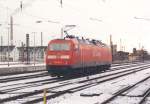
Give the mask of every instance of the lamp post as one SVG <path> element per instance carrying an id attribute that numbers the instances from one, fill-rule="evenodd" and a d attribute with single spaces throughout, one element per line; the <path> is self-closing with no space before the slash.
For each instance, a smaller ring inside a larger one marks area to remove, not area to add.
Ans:
<path id="1" fill-rule="evenodd" d="M 9 51 L 10 47 L 9 46 L 9 27 L 7 28 L 8 30 L 8 57 L 7 55 L 8 67 L 9 65 L 9 54 L 10 56 Z"/>
<path id="2" fill-rule="evenodd" d="M 35 53 L 35 36 L 36 32 L 32 32 L 34 35 L 34 43 L 33 56 L 34 65 L 35 67 L 35 62 L 36 58 Z"/>
<path id="3" fill-rule="evenodd" d="M 16 48 L 15 46 L 14 51 L 13 62 L 16 61 L 16 57 L 15 59 L 16 55 Z M 15 44 L 16 46 L 16 42 L 15 40 Z"/>
<path id="4" fill-rule="evenodd" d="M 26 34 L 26 52 L 27 64 L 31 63 L 30 62 L 30 58 L 29 45 L 29 34 Z"/>
<path id="5" fill-rule="evenodd" d="M 3 52 L 2 51 L 3 51 L 2 47 L 3 43 L 3 37 L 1 36 L 1 63 L 2 61 Z"/>
<path id="6" fill-rule="evenodd" d="M 35 65 L 35 57 L 36 59 L 35 54 L 35 32 L 34 35 L 34 67 Z"/>
<path id="7" fill-rule="evenodd" d="M 0 49 L 1 53 L 1 63 L 2 61 L 2 49 L 3 37 L 1 35 L 1 51 Z M 1 23 L 0 26 L 2 25 Z"/>

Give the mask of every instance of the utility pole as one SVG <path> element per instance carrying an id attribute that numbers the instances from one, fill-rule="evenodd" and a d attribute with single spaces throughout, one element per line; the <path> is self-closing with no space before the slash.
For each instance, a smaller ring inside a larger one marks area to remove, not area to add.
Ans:
<path id="1" fill-rule="evenodd" d="M 112 57 L 112 62 L 114 59 L 113 60 L 114 57 L 113 48 L 112 35 L 110 35 L 110 45 Z"/>
<path id="2" fill-rule="evenodd" d="M 44 50 L 42 46 L 43 46 L 43 33 L 41 31 L 41 50 L 42 48 L 41 55 L 41 60 L 43 60 L 44 56 Z"/>
<path id="3" fill-rule="evenodd" d="M 27 64 L 29 64 L 30 59 L 29 46 L 29 34 L 26 34 L 26 52 Z"/>
<path id="4" fill-rule="evenodd" d="M 122 51 L 122 40 L 120 38 L 120 51 Z"/>
<path id="5" fill-rule="evenodd" d="M 3 48 L 3 37 L 1 35 L 1 63 L 2 61 L 3 53 L 2 50 L 3 52 L 2 46 Z"/>
<path id="6" fill-rule="evenodd" d="M 34 44 L 33 53 L 33 57 L 34 65 L 35 67 L 35 62 L 36 58 L 35 53 L 35 36 L 36 32 L 32 32 L 34 36 Z"/>
<path id="7" fill-rule="evenodd" d="M 60 0 L 61 9 L 63 6 L 63 2 L 64 1 Z"/>
<path id="8" fill-rule="evenodd" d="M 10 56 L 9 49 L 10 51 L 9 42 L 9 27 L 7 28 L 8 30 L 8 58 L 7 56 L 8 65 L 9 67 L 9 54 Z"/>
<path id="9" fill-rule="evenodd" d="M 41 32 L 41 46 L 43 46 L 43 32 Z"/>
<path id="10" fill-rule="evenodd" d="M 10 16 L 10 36 L 11 46 L 13 46 L 13 18 L 14 17 Z"/>
<path id="11" fill-rule="evenodd" d="M 10 30 L 10 45 L 13 46 L 13 26 L 15 25 L 19 25 L 17 24 L 13 24 L 13 16 L 11 14 L 10 19 L 10 23 L 7 24 L 11 26 L 9 26 Z"/>
<path id="12" fill-rule="evenodd" d="M 62 26 L 61 31 L 61 40 L 63 37 L 64 30 Z"/>
<path id="13" fill-rule="evenodd" d="M 35 31 L 34 33 L 34 67 L 35 65 Z"/>
<path id="14" fill-rule="evenodd" d="M 24 62 L 24 46 L 25 46 L 23 42 L 21 42 L 21 61 Z"/>

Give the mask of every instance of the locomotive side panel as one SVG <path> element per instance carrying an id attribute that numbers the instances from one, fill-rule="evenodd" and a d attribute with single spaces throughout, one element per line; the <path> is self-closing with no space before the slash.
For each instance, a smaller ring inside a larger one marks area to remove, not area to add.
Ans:
<path id="1" fill-rule="evenodd" d="M 110 67 L 111 61 L 112 60 L 111 56 L 111 52 L 109 48 L 105 45 L 98 45 L 91 43 L 90 44 L 84 43 L 82 42 L 81 44 L 78 40 L 72 39 L 55 39 L 57 40 L 53 40 L 50 42 L 49 43 L 46 58 L 46 64 L 48 72 L 52 75 L 58 76 L 63 75 L 63 76 L 69 73 L 70 75 L 73 74 L 80 72 L 83 72 L 83 75 L 85 71 L 89 71 L 90 68 L 90 72 L 97 70 L 101 70 L 101 67 Z M 54 48 L 53 46 L 54 44 Z"/>

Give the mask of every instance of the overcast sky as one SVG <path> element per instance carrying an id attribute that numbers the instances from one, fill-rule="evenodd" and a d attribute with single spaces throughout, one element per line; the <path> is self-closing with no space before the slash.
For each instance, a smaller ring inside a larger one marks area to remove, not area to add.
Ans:
<path id="1" fill-rule="evenodd" d="M 150 51 L 150 47 L 149 43 L 150 39 L 149 37 L 150 31 L 150 0 L 62 0 L 64 5 L 60 6 L 60 0 L 22 0 L 23 8 L 21 12 L 20 5 L 20 0 L 0 0 L 0 24 L 2 24 L 0 27 L 0 34 L 3 38 L 4 44 L 7 44 L 7 31 L 6 27 L 9 27 L 5 24 L 9 22 L 9 16 L 13 14 L 14 22 L 14 44 L 15 42 L 18 46 L 22 40 L 25 42 L 25 34 L 28 33 L 30 34 L 30 44 L 33 45 L 33 32 L 35 32 L 36 38 L 36 45 L 40 45 L 40 32 L 43 32 L 44 38 L 44 45 L 47 45 L 48 41 L 54 38 L 59 38 L 61 33 L 61 27 L 64 27 L 66 25 L 76 25 L 76 27 L 68 32 L 71 34 L 75 34 L 77 36 L 83 36 L 87 38 L 92 38 L 96 39 L 101 40 L 106 43 L 109 43 L 109 37 L 111 33 L 113 42 L 118 45 L 118 50 L 120 50 L 120 38 L 121 40 L 121 45 L 124 46 L 126 51 L 132 51 L 133 46 L 137 48 L 144 46 L 144 48 Z M 40 20 L 42 23 L 35 23 Z"/>

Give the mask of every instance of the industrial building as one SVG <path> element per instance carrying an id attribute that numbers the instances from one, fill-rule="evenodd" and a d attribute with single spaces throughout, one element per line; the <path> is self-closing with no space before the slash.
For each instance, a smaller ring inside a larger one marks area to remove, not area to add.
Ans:
<path id="1" fill-rule="evenodd" d="M 17 47 L 13 45 L 14 46 L 9 45 L 11 46 L 1 46 L 0 49 L 0 60 L 1 62 L 12 61 L 17 61 L 26 62 L 27 60 L 27 52 L 29 57 L 28 61 L 34 62 L 32 61 L 40 62 L 44 62 L 45 53 L 47 46 L 34 46 L 36 47 L 32 46 L 29 46 L 28 49 L 28 53 L 27 51 L 27 47 L 23 46 Z"/>

